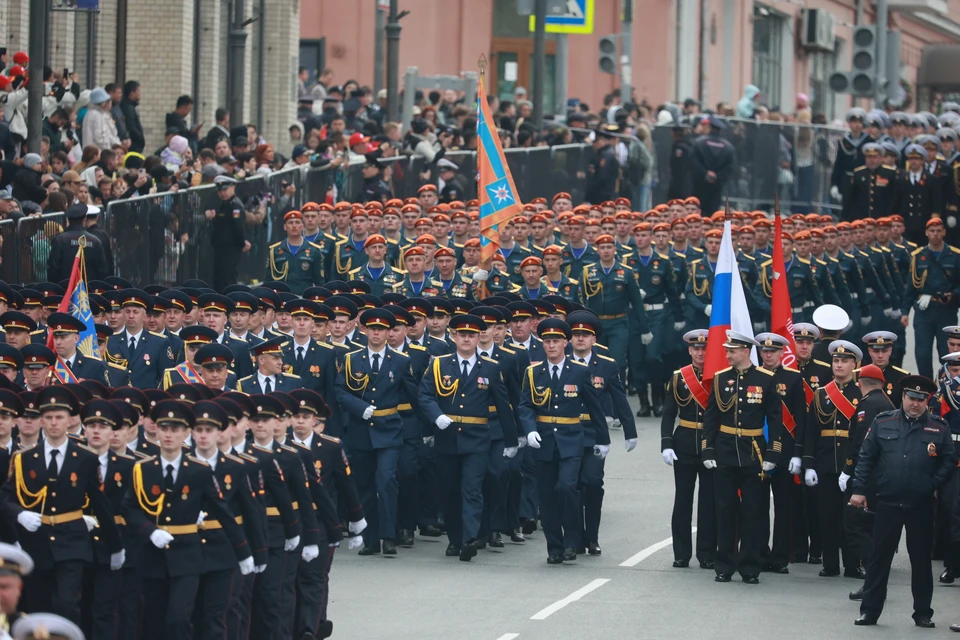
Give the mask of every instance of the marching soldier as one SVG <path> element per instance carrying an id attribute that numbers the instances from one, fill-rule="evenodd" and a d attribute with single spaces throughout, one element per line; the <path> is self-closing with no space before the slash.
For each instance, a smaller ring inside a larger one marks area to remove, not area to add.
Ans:
<path id="1" fill-rule="evenodd" d="M 727 331 L 725 346 L 730 367 L 717 373 L 713 381 L 713 389 L 703 420 L 703 465 L 708 469 L 716 469 L 714 484 L 716 502 L 718 547 L 715 568 L 717 582 L 730 582 L 734 570 L 738 570 L 745 584 L 758 584 L 762 559 L 761 555 L 767 538 L 765 513 L 768 508 L 765 485 L 766 473 L 776 468 L 782 455 L 783 441 L 782 404 L 771 372 L 755 367 L 750 360 L 751 347 L 759 346 L 756 340 L 733 331 Z M 740 536 L 740 553 L 737 559 L 736 538 L 738 529 Z M 738 493 L 742 499 L 742 505 L 738 505 Z M 765 419 L 767 432 L 762 428 Z"/>
<path id="2" fill-rule="evenodd" d="M 457 260 L 454 250 L 448 247 L 439 247 L 434 254 L 436 269 L 433 274 L 435 281 L 440 283 L 440 294 L 450 299 L 475 300 L 476 291 L 473 279 L 469 276 L 459 273 L 456 269 Z"/>
<path id="3" fill-rule="evenodd" d="M 401 281 L 394 285 L 393 291 L 407 297 L 432 297 L 439 296 L 441 284 L 425 276 L 424 270 L 426 253 L 424 248 L 417 243 L 404 250 L 404 265 L 406 269 L 406 274 Z"/>
<path id="4" fill-rule="evenodd" d="M 696 497 L 697 507 L 697 535 L 696 556 L 702 569 L 713 569 L 716 556 L 716 531 L 714 495 L 714 470 L 705 468 L 701 463 L 703 443 L 703 416 L 709 402 L 710 393 L 702 380 L 708 330 L 696 329 L 683 334 L 692 363 L 674 372 L 671 379 L 667 382 L 663 415 L 661 421 L 661 453 L 665 463 L 673 467 L 676 490 L 671 525 L 675 568 L 687 568 L 694 552 L 691 529 L 695 485 L 700 482 Z"/>
<path id="5" fill-rule="evenodd" d="M 549 285 L 543 281 L 544 265 L 544 261 L 540 257 L 534 256 L 529 256 L 522 261 L 520 266 L 521 270 L 522 283 L 518 293 L 523 300 L 537 300 L 545 296 L 550 295 L 551 291 Z"/>
<path id="6" fill-rule="evenodd" d="M 47 324 L 53 333 L 54 349 L 58 357 L 58 363 L 54 368 L 54 373 L 62 384 L 80 380 L 94 380 L 110 384 L 106 365 L 98 359 L 89 358 L 78 352 L 79 334 L 87 329 L 84 322 L 66 313 L 52 313 L 48 318 Z"/>
<path id="7" fill-rule="evenodd" d="M 895 166 L 883 164 L 882 147 L 876 143 L 867 143 L 862 146 L 865 163 L 854 170 L 850 196 L 850 208 L 844 207 L 844 211 L 849 213 L 851 217 L 844 219 L 851 220 L 883 217 L 891 214 L 897 177 L 897 171 Z"/>
<path id="8" fill-rule="evenodd" d="M 547 286 L 550 292 L 561 296 L 571 302 L 579 303 L 581 298 L 579 281 L 570 277 L 562 272 L 562 247 L 552 244 L 542 250 L 542 259 L 545 272 L 541 279 Z"/>
<path id="9" fill-rule="evenodd" d="M 302 382 L 300 377 L 294 374 L 285 372 L 284 367 L 282 345 L 290 339 L 283 337 L 277 337 L 250 348 L 257 361 L 257 370 L 255 374 L 238 380 L 237 385 L 238 391 L 252 395 L 268 394 L 274 391 L 282 391 L 286 392 L 302 387 Z"/>
<path id="10" fill-rule="evenodd" d="M 363 282 L 369 285 L 373 295 L 380 297 L 384 292 L 393 291 L 397 284 L 403 280 L 404 272 L 396 269 L 385 262 L 387 250 L 387 240 L 381 234 L 375 234 L 368 237 L 364 242 L 364 251 L 368 257 L 365 265 L 357 267 L 349 272 L 349 276 L 352 280 Z"/>
<path id="11" fill-rule="evenodd" d="M 576 215 L 567 220 L 568 243 L 562 246 L 561 256 L 563 273 L 568 276 L 577 276 L 583 272 L 584 267 L 600 260 L 600 256 L 596 248 L 588 243 L 584 238 L 584 234 L 586 219 L 582 216 Z M 520 280 L 515 278 L 515 282 L 519 284 Z"/>
<path id="12" fill-rule="evenodd" d="M 144 327 L 146 314 L 150 306 L 150 296 L 140 289 L 127 289 L 122 292 L 121 301 L 124 329 L 108 339 L 107 350 L 107 361 L 125 368 L 131 385 L 140 389 L 156 388 L 160 386 L 165 370 L 175 365 L 173 350 L 166 338 L 163 334 L 149 332 Z"/>
<path id="13" fill-rule="evenodd" d="M 802 320 L 810 320 L 812 315 L 812 310 L 823 304 L 811 265 L 810 260 L 799 257 L 793 253 L 793 239 L 788 233 L 782 233 L 782 240 L 785 274 L 793 317 Z M 764 317 L 769 314 L 772 301 L 772 287 L 774 276 L 772 259 L 768 259 L 761 266 L 761 275 L 762 291 L 758 291 L 755 296 L 758 306 L 762 311 Z"/>
<path id="14" fill-rule="evenodd" d="M 832 362 L 833 379 L 817 390 L 808 412 L 807 433 L 803 448 L 806 486 L 818 488 L 818 517 L 820 525 L 823 556 L 823 569 L 818 573 L 822 577 L 840 576 L 840 563 L 842 558 L 846 577 L 863 578 L 860 558 L 853 558 L 843 532 L 843 493 L 839 488 L 839 478 L 844 466 L 851 426 L 854 422 L 858 404 L 862 398 L 860 390 L 854 381 L 854 369 L 863 356 L 859 348 L 845 340 L 834 340 L 829 346 Z"/>
<path id="15" fill-rule="evenodd" d="M 336 355 L 334 347 L 327 343 L 316 340 L 312 337 L 318 317 L 328 321 L 333 311 L 327 306 L 307 300 L 290 300 L 284 307 L 291 315 L 293 322 L 293 339 L 285 342 L 281 348 L 282 352 L 284 372 L 299 376 L 301 385 L 318 393 L 325 398 L 333 398 L 336 373 Z M 326 421 L 329 433 L 334 435 L 342 433 L 338 406 Z"/>
<path id="16" fill-rule="evenodd" d="M 685 288 L 686 316 L 689 326 L 693 328 L 708 328 L 712 309 L 712 288 L 722 235 L 722 231 L 713 228 L 705 234 L 705 253 L 700 257 L 691 259 L 695 252 L 689 252 L 685 255 L 689 261 L 689 277 Z"/>
<path id="17" fill-rule="evenodd" d="M 322 284 L 324 280 L 324 261 L 326 257 L 321 246 L 304 239 L 303 214 L 297 210 L 286 212 L 283 217 L 283 227 L 286 234 L 285 240 L 271 245 L 268 249 L 268 262 L 265 277 L 267 281 L 277 281 L 287 283 L 292 293 L 301 294 L 309 287 Z"/>
<path id="18" fill-rule="evenodd" d="M 896 196 L 893 211 L 903 216 L 905 227 L 904 235 L 906 239 L 921 244 L 924 238 L 925 224 L 933 218 L 938 218 L 943 210 L 943 192 L 939 179 L 929 173 L 924 161 L 927 152 L 920 145 L 912 144 L 906 148 L 906 166 L 898 174 L 895 192 Z"/>
<path id="19" fill-rule="evenodd" d="M 184 361 L 164 371 L 162 388 L 166 389 L 173 385 L 182 383 L 191 384 L 202 383 L 202 378 L 197 368 L 196 355 L 200 348 L 215 341 L 218 336 L 214 330 L 201 325 L 181 328 L 179 336 L 183 341 L 184 347 Z"/>

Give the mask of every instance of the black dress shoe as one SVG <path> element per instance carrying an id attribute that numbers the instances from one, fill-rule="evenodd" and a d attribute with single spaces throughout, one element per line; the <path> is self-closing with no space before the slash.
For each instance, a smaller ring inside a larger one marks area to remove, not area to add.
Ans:
<path id="1" fill-rule="evenodd" d="M 432 524 L 428 524 L 426 525 L 421 525 L 419 528 L 419 532 L 421 536 L 428 537 L 441 537 L 443 534 L 441 530 L 436 526 Z"/>
<path id="2" fill-rule="evenodd" d="M 367 556 L 379 554 L 381 553 L 381 549 L 380 545 L 364 545 L 357 554 L 363 556 Z"/>
<path id="3" fill-rule="evenodd" d="M 402 529 L 399 533 L 399 538 L 398 542 L 399 546 L 404 547 L 413 547 L 415 542 L 413 530 L 406 529 Z"/>
<path id="4" fill-rule="evenodd" d="M 522 522 L 522 533 L 525 535 L 529 535 L 537 530 L 537 523 L 535 519 L 527 519 Z"/>
<path id="5" fill-rule="evenodd" d="M 456 557 L 460 555 L 460 547 L 452 543 L 450 543 L 447 548 L 445 552 L 445 556 L 450 557 Z"/>
<path id="6" fill-rule="evenodd" d="M 658 405 L 654 405 L 653 410 L 652 408 L 653 416 L 656 417 L 661 417 L 663 412 L 662 407 L 663 406 Z"/>
<path id="7" fill-rule="evenodd" d="M 712 560 L 702 560 L 698 562 L 701 569 L 712 570 L 715 566 L 715 562 Z"/>
<path id="8" fill-rule="evenodd" d="M 817 564 L 822 564 L 822 556 L 816 555 L 810 555 L 808 560 L 806 561 L 810 564 L 819 565 Z"/>
<path id="9" fill-rule="evenodd" d="M 392 539 L 384 539 L 382 542 L 383 552 L 382 550 L 383 555 L 396 555 L 397 551 L 395 543 Z"/>
<path id="10" fill-rule="evenodd" d="M 914 618 L 915 626 L 923 628 L 935 628 L 935 624 L 929 616 L 919 616 Z"/>
<path id="11" fill-rule="evenodd" d="M 715 578 L 715 582 L 726 583 L 731 581 L 731 575 L 726 573 L 717 573 Z"/>
<path id="12" fill-rule="evenodd" d="M 586 554 L 586 547 L 582 545 L 581 545 L 576 548 L 576 552 L 579 556 L 580 555 Z"/>
<path id="13" fill-rule="evenodd" d="M 510 538 L 511 542 L 517 543 L 521 543 L 525 542 L 525 538 L 523 534 L 520 529 L 514 529 L 510 534 Z"/>
<path id="14" fill-rule="evenodd" d="M 602 554 L 602 550 L 600 546 L 597 542 L 592 542 L 587 544 L 587 553 L 592 556 L 599 556 Z"/>
<path id="15" fill-rule="evenodd" d="M 857 626 L 871 626 L 876 625 L 878 620 L 878 616 L 874 614 L 868 613 L 863 613 L 853 622 Z"/>
<path id="16" fill-rule="evenodd" d="M 754 575 L 743 575 L 742 578 L 743 583 L 752 585 L 759 584 L 759 578 Z"/>
<path id="17" fill-rule="evenodd" d="M 840 568 L 832 569 L 825 568 L 820 571 L 818 575 L 821 577 L 836 577 L 840 575 Z"/>
<path id="18" fill-rule="evenodd" d="M 951 569 L 945 568 L 939 577 L 939 582 L 945 584 L 953 584 L 955 580 L 955 577 Z"/>
<path id="19" fill-rule="evenodd" d="M 447 532 L 447 528 L 445 523 L 443 519 L 441 518 L 437 521 L 436 528 L 442 533 L 440 534 L 444 534 Z"/>
<path id="20" fill-rule="evenodd" d="M 501 533 L 497 531 L 490 534 L 488 538 L 488 543 L 491 548 L 503 548 L 504 544 Z"/>
<path id="21" fill-rule="evenodd" d="M 855 601 L 861 601 L 863 597 L 863 587 L 854 592 L 850 592 L 848 596 L 850 600 Z"/>
<path id="22" fill-rule="evenodd" d="M 636 417 L 647 418 L 651 417 L 652 413 L 649 406 L 643 406 L 636 412 Z"/>
<path id="23" fill-rule="evenodd" d="M 558 565 L 563 563 L 563 557 L 559 555 L 548 555 L 547 564 L 554 565 Z"/>
<path id="24" fill-rule="evenodd" d="M 566 548 L 563 553 L 562 558 L 565 561 L 575 561 L 577 558 L 577 553 L 576 549 L 572 548 Z"/>
<path id="25" fill-rule="evenodd" d="M 299 640 L 317 640 L 317 636 L 313 633 L 309 631 L 305 631 L 300 637 Z"/>
<path id="26" fill-rule="evenodd" d="M 807 556 L 805 555 L 799 555 L 794 558 L 793 562 L 794 564 L 798 564 L 807 563 Z"/>
<path id="27" fill-rule="evenodd" d="M 843 573 L 844 577 L 859 579 L 865 579 L 865 570 L 861 567 L 857 567 L 849 569 L 845 569 Z"/>
<path id="28" fill-rule="evenodd" d="M 687 568 L 689 565 L 689 560 L 682 560 L 678 559 L 673 562 L 672 566 L 675 568 Z"/>
<path id="29" fill-rule="evenodd" d="M 477 555 L 477 549 L 474 542 L 468 541 L 461 547 L 459 555 L 459 559 L 462 561 L 467 562 Z"/>
<path id="30" fill-rule="evenodd" d="M 487 544 L 486 540 L 484 539 L 478 539 L 474 541 L 473 542 L 474 547 L 478 550 L 482 550 L 486 548 Z"/>
<path id="31" fill-rule="evenodd" d="M 326 620 L 321 622 L 318 628 L 318 634 L 317 636 L 318 640 L 323 640 L 332 636 L 333 630 L 333 625 L 332 621 Z"/>
<path id="32" fill-rule="evenodd" d="M 787 566 L 777 565 L 771 565 L 769 568 L 769 572 L 777 574 L 789 574 L 789 569 Z"/>

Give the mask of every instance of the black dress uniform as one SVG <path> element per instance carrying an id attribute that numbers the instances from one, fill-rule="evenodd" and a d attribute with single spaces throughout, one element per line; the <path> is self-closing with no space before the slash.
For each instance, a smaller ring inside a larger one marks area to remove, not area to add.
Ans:
<path id="1" fill-rule="evenodd" d="M 217 292 L 223 292 L 226 287 L 237 282 L 238 267 L 246 240 L 246 212 L 243 204 L 237 196 L 227 199 L 218 198 L 214 209 L 215 215 L 210 222 L 210 237 L 213 248 L 213 259 L 214 271 L 212 285 Z M 214 181 L 218 190 L 224 189 L 236 184 L 235 180 L 226 176 L 218 176 Z"/>
<path id="2" fill-rule="evenodd" d="M 704 420 L 702 457 L 705 464 L 712 462 L 716 468 L 715 485 L 718 548 L 715 569 L 718 582 L 729 581 L 733 572 L 737 569 L 745 582 L 755 583 L 761 570 L 761 554 L 767 536 L 766 519 L 763 514 L 767 509 L 764 463 L 779 464 L 783 446 L 783 427 L 781 403 L 772 373 L 751 365 L 742 370 L 728 368 L 716 373 Z M 756 345 L 756 341 L 728 331 L 727 343 L 743 349 Z M 739 523 L 740 553 L 737 559 L 736 538 Z M 738 504 L 738 490 L 742 498 L 742 506 Z M 764 418 L 768 435 L 764 434 Z"/>
<path id="3" fill-rule="evenodd" d="M 736 165 L 736 152 L 732 143 L 722 137 L 720 133 L 726 126 L 722 119 L 716 116 L 710 116 L 710 133 L 700 137 L 694 142 L 690 156 L 690 168 L 694 196 L 698 197 L 703 211 L 712 212 L 720 208 L 722 203 L 722 197 L 735 173 Z M 716 175 L 712 180 L 708 178 L 708 171 Z"/>
<path id="4" fill-rule="evenodd" d="M 864 505 L 876 511 L 873 552 L 868 559 L 859 624 L 875 624 L 883 609 L 890 568 L 903 528 L 907 527 L 907 547 L 912 569 L 913 617 L 918 626 L 931 627 L 933 580 L 931 568 L 933 505 L 934 492 L 946 483 L 956 465 L 957 458 L 949 427 L 945 421 L 927 411 L 914 419 L 899 409 L 878 415 L 863 442 L 853 482 L 853 494 L 864 495 L 869 485 L 875 480 L 877 489 L 876 506 Z M 919 399 L 926 399 L 936 388 L 933 382 L 920 376 L 910 376 L 902 381 L 904 392 Z"/>
<path id="5" fill-rule="evenodd" d="M 929 220 L 940 215 L 943 211 L 942 192 L 939 181 L 928 173 L 924 166 L 918 177 L 913 176 L 908 169 L 901 169 L 898 174 L 895 191 L 896 197 L 893 210 L 903 216 L 905 228 L 904 237 L 908 240 L 921 244 L 925 243 L 925 224 Z"/>
<path id="6" fill-rule="evenodd" d="M 802 562 L 808 560 L 812 564 L 820 564 L 822 551 L 818 510 L 817 487 L 803 484 L 801 491 L 803 498 L 794 502 L 794 535 L 795 539 L 794 552 L 794 562 Z M 822 360 L 812 358 L 804 361 L 798 359 L 797 366 L 803 379 L 803 387 L 805 403 L 805 412 L 809 415 L 816 391 L 832 379 L 832 367 Z M 811 339 L 815 331 L 819 331 L 814 325 L 804 324 L 794 324 L 795 339 Z"/>
<path id="7" fill-rule="evenodd" d="M 293 338 L 282 345 L 284 365 L 294 375 L 299 377 L 299 388 L 305 388 L 317 392 L 326 400 L 330 400 L 329 406 L 332 414 L 326 421 L 328 433 L 335 436 L 342 434 L 342 427 L 339 406 L 332 400 L 335 396 L 336 358 L 334 347 L 326 343 L 316 342 L 311 337 L 305 345 L 298 345 Z"/>
<path id="8" fill-rule="evenodd" d="M 844 214 L 851 216 L 846 220 L 855 220 L 870 217 L 875 218 L 884 217 L 892 214 L 897 180 L 897 171 L 895 167 L 890 165 L 880 165 L 875 169 L 871 169 L 867 166 L 863 165 L 854 170 L 853 179 L 850 194 L 850 208 L 844 207 Z"/>
<path id="9" fill-rule="evenodd" d="M 848 211 L 852 208 L 852 199 L 850 193 L 852 189 L 854 172 L 856 168 L 864 165 L 865 161 L 862 151 L 862 146 L 870 141 L 869 137 L 862 131 L 856 138 L 848 131 L 840 141 L 837 147 L 836 156 L 831 175 L 831 185 L 838 188 L 842 199 L 843 209 L 842 218 L 847 219 L 853 219 Z M 855 114 L 848 114 L 847 118 L 848 122 L 853 117 L 859 117 Z"/>
<path id="10" fill-rule="evenodd" d="M 151 332 L 145 329 L 141 330 L 139 336 L 132 335 L 126 329 L 108 338 L 106 360 L 114 364 L 125 368 L 131 385 L 139 389 L 158 388 L 162 381 L 165 370 L 176 365 L 173 350 L 169 342 L 163 334 Z M 122 291 L 121 306 L 140 306 L 149 311 L 149 297 L 145 292 L 135 289 Z"/>

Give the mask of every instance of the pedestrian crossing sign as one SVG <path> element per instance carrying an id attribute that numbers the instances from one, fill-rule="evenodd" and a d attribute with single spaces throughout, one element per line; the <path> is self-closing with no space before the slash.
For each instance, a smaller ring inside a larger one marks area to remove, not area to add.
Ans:
<path id="1" fill-rule="evenodd" d="M 564 14 L 546 16 L 546 33 L 575 34 L 593 34 L 594 12 L 595 0 L 566 0 L 567 9 Z M 536 29 L 535 16 L 531 15 L 529 19 L 529 30 L 533 33 Z"/>

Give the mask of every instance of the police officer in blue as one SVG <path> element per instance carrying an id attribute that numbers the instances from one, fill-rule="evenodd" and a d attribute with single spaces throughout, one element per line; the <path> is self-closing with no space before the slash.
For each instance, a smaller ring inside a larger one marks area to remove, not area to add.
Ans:
<path id="1" fill-rule="evenodd" d="M 165 370 L 175 365 L 173 349 L 163 334 L 149 332 L 144 326 L 147 311 L 150 307 L 150 296 L 140 289 L 126 289 L 121 292 L 120 302 L 124 321 L 124 329 L 108 339 L 106 357 L 107 361 L 126 368 L 130 384 L 139 389 L 157 388 L 161 384 Z"/>
<path id="2" fill-rule="evenodd" d="M 288 392 L 303 386 L 301 377 L 295 374 L 286 372 L 283 359 L 282 345 L 290 339 L 286 337 L 276 337 L 250 348 L 257 360 L 257 371 L 252 375 L 238 380 L 237 390 L 251 395 L 266 394 L 276 391 Z"/>
<path id="3" fill-rule="evenodd" d="M 539 323 L 537 330 L 543 342 L 545 360 L 527 368 L 524 375 L 520 404 L 517 413 L 529 447 L 534 450 L 541 519 L 548 548 L 547 564 L 557 564 L 575 560 L 582 540 L 580 478 L 586 431 L 593 430 L 594 446 L 589 455 L 605 458 L 609 450 L 610 439 L 598 390 L 593 386 L 589 368 L 567 356 L 566 349 L 572 335 L 570 326 L 562 320 L 548 318 Z"/>
<path id="4" fill-rule="evenodd" d="M 425 433 L 434 437 L 441 499 L 449 539 L 448 556 L 457 551 L 461 561 L 468 561 L 476 555 L 483 507 L 483 488 L 491 447 L 490 415 L 495 411 L 502 431 L 502 457 L 513 458 L 518 450 L 516 425 L 500 366 L 496 360 L 478 355 L 479 332 L 488 330 L 486 322 L 473 314 L 461 314 L 451 319 L 450 327 L 457 347 L 457 353 L 436 357 L 428 368 L 420 384 L 419 401 L 428 423 L 436 427 Z"/>
<path id="5" fill-rule="evenodd" d="M 709 133 L 697 139 L 689 156 L 689 163 L 693 186 L 693 195 L 700 199 L 702 212 L 713 212 L 720 208 L 722 196 L 734 174 L 737 165 L 735 157 L 736 153 L 732 144 L 720 135 L 727 126 L 718 115 L 711 115 L 708 120 L 709 124 Z"/>
<path id="6" fill-rule="evenodd" d="M 417 386 L 412 374 L 408 356 L 387 348 L 387 332 L 397 324 L 393 314 L 383 309 L 369 309 L 360 316 L 360 323 L 366 328 L 367 346 L 346 354 L 336 382 L 336 398 L 343 410 L 349 451 L 355 473 L 357 487 L 368 522 L 360 555 L 396 554 L 398 481 L 397 475 L 403 427 L 398 411 L 398 405 L 409 402 L 418 412 Z"/>
<path id="7" fill-rule="evenodd" d="M 618 422 L 623 429 L 625 450 L 630 452 L 637 447 L 638 438 L 634 419 L 615 360 L 598 352 L 596 344 L 602 329 L 599 319 L 590 311 L 580 310 L 567 314 L 566 321 L 571 328 L 572 361 L 585 364 L 589 370 L 591 383 L 600 394 L 607 428 Z M 599 530 L 604 493 L 603 484 L 605 456 L 591 455 L 597 440 L 592 430 L 584 430 L 584 451 L 580 474 L 580 488 L 583 507 L 583 539 L 578 552 L 596 556 L 601 555 L 602 550 L 599 544 Z"/>
<path id="8" fill-rule="evenodd" d="M 929 220 L 926 224 L 927 245 L 914 250 L 911 255 L 910 278 L 902 302 L 900 322 L 904 327 L 908 326 L 910 309 L 914 309 L 915 356 L 919 373 L 928 376 L 933 374 L 932 348 L 935 335 L 937 342 L 937 351 L 942 354 L 948 352 L 946 334 L 940 331 L 941 327 L 955 324 L 960 303 L 960 249 L 944 243 L 944 224 L 937 218 Z"/>

